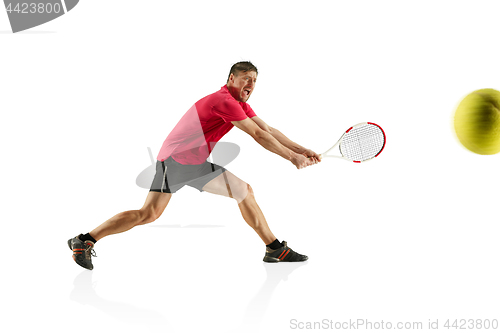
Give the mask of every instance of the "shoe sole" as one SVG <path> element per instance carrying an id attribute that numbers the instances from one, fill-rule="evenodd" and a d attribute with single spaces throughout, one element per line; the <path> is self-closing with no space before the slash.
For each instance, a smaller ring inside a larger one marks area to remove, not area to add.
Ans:
<path id="1" fill-rule="evenodd" d="M 292 263 L 295 262 L 304 262 L 308 260 L 308 259 L 297 261 L 285 261 L 275 258 L 265 258 L 263 261 L 267 263 L 271 263 L 286 262 Z"/>
<path id="2" fill-rule="evenodd" d="M 271 257 L 266 257 L 262 260 L 265 262 L 270 263 L 277 263 L 281 261 L 280 259 Z"/>

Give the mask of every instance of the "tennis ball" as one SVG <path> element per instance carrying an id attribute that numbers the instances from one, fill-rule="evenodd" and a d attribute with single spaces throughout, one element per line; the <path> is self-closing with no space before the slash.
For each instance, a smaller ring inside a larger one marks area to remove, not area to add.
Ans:
<path id="1" fill-rule="evenodd" d="M 475 153 L 483 155 L 491 155 L 500 152 L 500 92 L 493 89 L 481 89 L 473 92 L 468 95 L 462 100 L 458 106 L 454 116 L 454 127 L 459 140 L 466 148 Z"/>

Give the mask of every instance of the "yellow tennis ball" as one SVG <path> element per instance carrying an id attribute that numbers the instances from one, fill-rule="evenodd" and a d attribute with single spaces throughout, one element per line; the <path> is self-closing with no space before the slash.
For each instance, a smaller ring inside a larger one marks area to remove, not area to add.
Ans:
<path id="1" fill-rule="evenodd" d="M 454 120 L 454 127 L 459 140 L 466 148 L 475 153 L 483 155 L 491 155 L 500 152 L 500 92 L 493 89 L 480 89 L 469 94 L 461 101 L 455 113 Z"/>

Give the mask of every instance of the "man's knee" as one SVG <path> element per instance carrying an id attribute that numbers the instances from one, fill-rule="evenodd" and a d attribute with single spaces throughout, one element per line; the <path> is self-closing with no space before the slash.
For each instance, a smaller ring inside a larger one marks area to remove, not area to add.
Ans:
<path id="1" fill-rule="evenodd" d="M 238 204 L 245 200 L 248 196 L 253 196 L 254 194 L 253 190 L 249 184 L 245 183 L 240 187 L 239 187 L 237 192 L 236 190 L 236 195 L 234 192 L 233 195 L 234 199 L 236 199 L 238 203 Z"/>
<path id="2" fill-rule="evenodd" d="M 247 186 L 247 190 L 249 195 L 254 195 L 254 193 L 252 188 L 248 183 Z"/>

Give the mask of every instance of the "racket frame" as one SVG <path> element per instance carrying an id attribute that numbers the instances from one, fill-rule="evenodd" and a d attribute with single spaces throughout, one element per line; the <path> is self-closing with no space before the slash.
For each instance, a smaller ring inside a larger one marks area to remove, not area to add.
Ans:
<path id="1" fill-rule="evenodd" d="M 363 122 L 352 126 L 344 132 L 337 142 L 329 149 L 320 155 L 321 159 L 325 157 L 331 157 L 343 159 L 349 161 L 356 163 L 360 163 L 365 162 L 371 160 L 376 157 L 384 150 L 386 142 L 386 136 L 384 130 L 378 125 L 372 122 Z M 373 157 L 369 159 L 362 161 L 356 161 L 346 157 L 342 155 L 342 151 L 340 155 L 328 155 L 328 153 L 338 146 L 339 146 L 343 139 L 346 134 L 353 129 L 361 126 L 368 125 L 368 124 L 376 126 L 382 131 L 384 138 L 384 143 L 381 150 Z"/>

